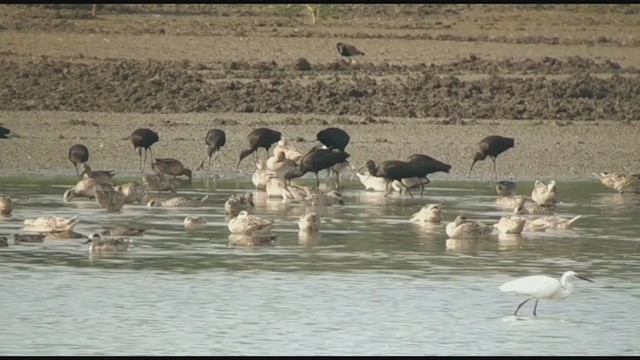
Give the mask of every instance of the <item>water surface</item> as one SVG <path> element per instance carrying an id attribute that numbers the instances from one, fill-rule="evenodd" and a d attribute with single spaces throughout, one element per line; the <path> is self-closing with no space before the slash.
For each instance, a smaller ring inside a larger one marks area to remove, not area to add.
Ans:
<path id="1" fill-rule="evenodd" d="M 0 193 L 13 197 L 15 211 L 10 218 L 0 219 L 0 236 L 19 232 L 24 219 L 46 215 L 77 216 L 82 220 L 75 230 L 84 234 L 117 225 L 147 228 L 124 256 L 92 257 L 82 239 L 52 240 L 39 244 L 19 244 L 0 249 L 0 355 L 639 355 L 640 292 L 638 288 L 640 257 L 640 195 L 617 194 L 594 181 L 562 181 L 557 185 L 561 203 L 557 214 L 567 217 L 582 215 L 575 230 L 524 234 L 519 238 L 494 238 L 474 241 L 448 239 L 443 226 L 460 214 L 491 224 L 508 212 L 494 206 L 495 193 L 487 183 L 438 181 L 430 184 L 423 199 L 366 192 L 358 182 L 347 183 L 343 206 L 315 207 L 265 198 L 265 193 L 255 193 L 255 214 L 274 220 L 278 243 L 272 247 L 230 247 L 222 204 L 231 193 L 252 191 L 248 182 L 221 181 L 212 189 L 198 178 L 180 194 L 210 196 L 202 208 L 147 208 L 143 205 L 126 205 L 120 213 L 108 213 L 91 200 L 79 199 L 64 204 L 61 194 L 76 181 L 70 177 L 51 176 L 34 178 L 0 177 Z M 512 313 L 524 297 L 499 292 L 500 284 L 516 277 L 539 274 L 558 277 L 568 269 L 593 279 L 595 284 L 577 281 L 573 295 L 560 302 L 540 301 L 537 318 L 532 317 L 533 300 L 522 308 L 517 319 Z M 439 227 L 410 224 L 409 217 L 425 203 L 442 203 L 445 220 Z M 297 218 L 308 209 L 318 212 L 323 220 L 320 237 L 308 242 L 298 237 Z M 204 215 L 209 224 L 197 229 L 185 229 L 182 222 L 187 215 Z M 533 182 L 518 182 L 518 193 L 530 195 Z"/>

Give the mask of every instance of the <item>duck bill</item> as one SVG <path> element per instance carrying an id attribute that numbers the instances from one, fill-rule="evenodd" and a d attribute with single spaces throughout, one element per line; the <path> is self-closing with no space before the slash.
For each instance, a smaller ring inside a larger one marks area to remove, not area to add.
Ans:
<path id="1" fill-rule="evenodd" d="M 594 281 L 582 276 L 576 275 L 577 278 L 593 283 L 594 283 Z"/>

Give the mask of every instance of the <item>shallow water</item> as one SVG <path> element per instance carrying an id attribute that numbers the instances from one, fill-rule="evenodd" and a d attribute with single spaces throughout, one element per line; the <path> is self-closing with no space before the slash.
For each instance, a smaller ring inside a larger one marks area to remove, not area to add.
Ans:
<path id="1" fill-rule="evenodd" d="M 518 239 L 448 240 L 443 226 L 459 214 L 489 223 L 508 213 L 494 206 L 495 194 L 488 183 L 435 181 L 428 188 L 423 199 L 396 195 L 384 198 L 381 193 L 365 192 L 356 179 L 343 193 L 345 206 L 313 207 L 323 219 L 320 237 L 309 243 L 298 238 L 297 218 L 309 207 L 301 204 L 285 204 L 255 193 L 256 214 L 276 221 L 277 246 L 251 248 L 230 246 L 223 205 L 229 194 L 253 189 L 251 183 L 219 182 L 214 190 L 198 179 L 180 193 L 210 195 L 204 207 L 171 209 L 128 205 L 119 213 L 107 213 L 93 201 L 79 199 L 63 204 L 62 193 L 76 181 L 70 177 L 21 178 L 1 177 L 0 193 L 11 196 L 14 202 L 13 217 L 0 219 L 0 235 L 10 235 L 22 228 L 22 220 L 45 215 L 78 216 L 81 220 L 74 230 L 83 234 L 117 225 L 147 228 L 125 255 L 105 257 L 91 257 L 84 239 L 48 240 L 41 244 L 11 245 L 0 250 L 0 355 L 639 355 L 640 292 L 637 287 L 640 261 L 640 195 L 616 194 L 595 181 L 558 183 L 559 215 L 567 217 L 583 214 L 574 230 L 524 234 Z M 577 280 L 573 295 L 560 302 L 540 301 L 537 318 L 532 317 L 533 300 L 520 310 L 518 319 L 512 315 L 517 305 L 527 298 L 500 292 L 499 285 L 516 277 L 539 274 L 558 277 L 568 269 L 593 279 L 595 284 Z M 445 220 L 442 225 L 429 227 L 412 224 L 408 218 L 425 203 L 442 203 Z M 182 222 L 186 215 L 203 215 L 209 223 L 198 229 L 185 229 Z M 518 193 L 530 194 L 533 182 L 519 182 Z"/>

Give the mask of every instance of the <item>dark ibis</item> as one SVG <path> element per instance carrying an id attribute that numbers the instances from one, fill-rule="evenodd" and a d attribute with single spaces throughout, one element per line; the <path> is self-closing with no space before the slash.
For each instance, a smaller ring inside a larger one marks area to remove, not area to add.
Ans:
<path id="1" fill-rule="evenodd" d="M 130 135 L 130 139 L 136 152 L 139 156 L 141 165 L 140 168 L 141 172 L 144 172 L 144 168 L 146 164 L 147 156 L 147 151 L 149 151 L 151 160 L 153 160 L 153 157 L 151 147 L 153 144 L 159 141 L 159 137 L 157 133 L 151 129 L 145 128 L 138 128 Z M 142 152 L 144 149 L 144 162 L 142 156 Z"/>
<path id="2" fill-rule="evenodd" d="M 351 155 L 343 151 L 334 151 L 327 149 L 321 149 L 315 148 L 311 150 L 301 158 L 300 163 L 297 169 L 289 172 L 284 175 L 285 180 L 289 182 L 294 178 L 298 178 L 309 172 L 315 172 L 317 183 L 316 188 L 320 185 L 318 174 L 321 170 L 328 170 L 335 165 L 346 162 Z"/>
<path id="3" fill-rule="evenodd" d="M 424 171 L 411 163 L 398 160 L 388 160 L 383 162 L 377 166 L 373 160 L 368 160 L 363 167 L 361 167 L 358 171 L 364 167 L 368 169 L 371 175 L 384 178 L 387 181 L 385 186 L 387 190 L 384 196 L 386 197 L 391 191 L 390 183 L 396 180 L 404 187 L 411 197 L 413 196 L 409 188 L 402 181 L 402 179 L 414 177 L 420 178 L 421 194 L 423 193 L 424 185 L 422 182 Z"/>
<path id="4" fill-rule="evenodd" d="M 180 161 L 172 158 L 156 158 L 152 164 L 152 168 L 157 171 L 163 174 L 172 176 L 176 179 L 176 176 L 186 175 L 189 179 L 190 182 L 192 178 L 192 171 L 184 166 Z"/>
<path id="5" fill-rule="evenodd" d="M 449 173 L 451 166 L 424 154 L 414 154 L 408 157 L 407 162 L 417 167 L 421 171 L 417 177 L 426 179 L 426 184 L 430 183 L 430 180 L 427 176 L 430 174 L 437 172 L 442 172 Z M 421 197 L 422 193 L 423 187 L 421 187 Z"/>
<path id="6" fill-rule="evenodd" d="M 84 164 L 88 162 L 89 158 L 89 150 L 85 145 L 81 144 L 75 144 L 69 148 L 68 156 L 69 160 L 73 163 L 77 174 L 80 179 L 81 175 L 78 169 L 78 165 Z"/>
<path id="7" fill-rule="evenodd" d="M 213 158 L 214 164 L 214 170 L 215 168 L 215 162 L 218 156 L 218 152 L 226 143 L 226 135 L 224 131 L 220 129 L 215 128 L 208 131 L 205 138 L 205 142 L 208 147 L 208 156 L 209 160 L 208 165 L 208 173 L 211 169 L 211 165 L 212 155 L 216 154 Z M 200 165 L 196 170 L 199 170 L 203 168 L 205 157 L 202 161 Z"/>
<path id="8" fill-rule="evenodd" d="M 473 167 L 476 162 L 485 160 L 488 155 L 493 163 L 493 167 L 491 176 L 491 180 L 493 183 L 494 175 L 497 180 L 496 160 L 497 156 L 510 148 L 514 147 L 514 138 L 500 136 L 498 135 L 493 135 L 483 138 L 478 144 L 478 150 L 475 154 L 470 168 L 469 177 L 473 168 Z"/>
<path id="9" fill-rule="evenodd" d="M 282 136 L 280 132 L 278 131 L 262 127 L 253 130 L 248 134 L 247 138 L 249 145 L 249 149 L 241 151 L 240 155 L 239 160 L 236 167 L 236 174 L 241 161 L 252 153 L 256 152 L 256 161 L 257 159 L 257 150 L 260 148 L 264 148 L 267 154 L 267 160 L 269 156 L 269 149 L 272 145 L 280 140 Z"/>
<path id="10" fill-rule="evenodd" d="M 316 135 L 316 139 L 321 143 L 328 149 L 331 150 L 336 149 L 344 152 L 350 140 L 350 136 L 343 130 L 339 128 L 334 127 L 330 127 L 320 131 Z"/>
<path id="11" fill-rule="evenodd" d="M 9 129 L 5 127 L 0 125 L 0 139 L 7 139 L 10 137 L 10 133 L 11 133 L 10 129 Z"/>
<path id="12" fill-rule="evenodd" d="M 346 43 L 338 42 L 336 45 L 339 54 L 344 57 L 348 58 L 351 62 L 353 56 L 365 55 L 365 53 L 361 51 L 354 46 Z"/>

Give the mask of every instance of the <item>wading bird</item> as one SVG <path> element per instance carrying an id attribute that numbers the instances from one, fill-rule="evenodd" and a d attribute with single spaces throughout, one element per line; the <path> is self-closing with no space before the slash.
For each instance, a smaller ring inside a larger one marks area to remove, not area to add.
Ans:
<path id="1" fill-rule="evenodd" d="M 493 184 L 494 174 L 497 180 L 496 160 L 497 156 L 510 148 L 514 147 L 514 138 L 505 137 L 497 135 L 493 135 L 483 138 L 478 144 L 478 150 L 475 154 L 470 168 L 469 175 L 470 177 L 474 164 L 478 161 L 484 161 L 488 155 L 493 163 L 491 179 Z"/>
<path id="2" fill-rule="evenodd" d="M 69 148 L 68 155 L 69 160 L 73 163 L 77 173 L 79 179 L 81 176 L 78 169 L 78 165 L 84 164 L 88 162 L 89 158 L 89 150 L 85 145 L 81 144 L 75 144 Z"/>
<path id="3" fill-rule="evenodd" d="M 412 154 L 407 160 L 408 163 L 414 165 L 419 171 L 416 175 L 416 177 L 426 179 L 426 184 L 430 183 L 430 179 L 428 179 L 427 175 L 437 172 L 441 172 L 450 173 L 451 165 L 446 164 L 428 156 L 423 154 Z M 421 181 L 421 196 L 422 198 L 424 187 Z"/>
<path id="4" fill-rule="evenodd" d="M 336 45 L 338 52 L 340 55 L 349 59 L 349 61 L 353 61 L 352 58 L 354 56 L 365 55 L 365 53 L 361 51 L 354 46 L 346 43 L 338 42 Z"/>
<path id="5" fill-rule="evenodd" d="M 331 150 L 336 149 L 341 151 L 345 151 L 348 144 L 350 140 L 350 136 L 343 130 L 339 128 L 334 127 L 330 127 L 319 131 L 316 135 L 316 139 L 321 143 L 328 149 Z"/>
<path id="6" fill-rule="evenodd" d="M 189 179 L 190 182 L 192 178 L 192 171 L 184 166 L 180 161 L 172 158 L 156 158 L 152 164 L 152 168 L 158 172 L 168 175 L 173 176 L 174 179 L 177 176 L 186 175 Z"/>
<path id="7" fill-rule="evenodd" d="M 3 126 L 1 126 L 2 124 L 0 123 L 0 139 L 8 139 L 10 136 L 11 130 Z"/>
<path id="8" fill-rule="evenodd" d="M 536 300 L 533 312 L 533 316 L 537 316 L 536 312 L 539 299 L 555 301 L 561 300 L 571 295 L 574 287 L 573 282 L 574 277 L 594 283 L 593 281 L 584 277 L 578 275 L 573 271 L 566 271 L 559 280 L 543 275 L 537 275 L 525 277 L 506 282 L 500 286 L 500 290 L 504 292 L 510 292 L 528 296 L 530 297 L 520 304 L 516 309 L 513 316 L 516 316 L 519 309 L 527 302 L 535 298 Z"/>
<path id="9" fill-rule="evenodd" d="M 140 158 L 140 171 L 144 173 L 144 168 L 146 164 L 147 158 L 147 151 L 149 151 L 151 160 L 153 160 L 153 157 L 151 147 L 153 144 L 159 141 L 159 137 L 157 133 L 151 129 L 145 128 L 139 128 L 130 135 L 130 139 L 136 152 Z M 144 162 L 142 156 L 142 152 L 144 149 Z"/>
<path id="10" fill-rule="evenodd" d="M 211 172 L 211 167 L 212 155 L 213 155 L 214 169 L 215 171 L 215 166 L 217 157 L 221 149 L 226 143 L 226 135 L 223 130 L 214 128 L 208 131 L 205 138 L 205 142 L 208 147 L 207 154 L 209 159 L 208 164 L 207 172 Z M 200 165 L 196 170 L 200 170 L 203 169 L 204 159 L 203 159 Z"/>
<path id="11" fill-rule="evenodd" d="M 236 168 L 236 174 L 240 163 L 244 158 L 255 152 L 256 154 L 256 164 L 258 159 L 257 152 L 258 148 L 264 148 L 267 154 L 266 160 L 269 156 L 269 149 L 273 144 L 278 142 L 281 138 L 282 134 L 278 131 L 272 130 L 264 127 L 262 128 L 258 128 L 253 130 L 248 134 L 247 138 L 249 145 L 249 149 L 241 151 L 238 162 Z"/>
<path id="12" fill-rule="evenodd" d="M 317 182 L 316 187 L 319 187 L 319 181 L 318 172 L 322 170 L 327 170 L 337 164 L 346 162 L 350 155 L 343 151 L 334 151 L 326 149 L 320 149 L 314 148 L 302 157 L 298 168 L 285 174 L 285 180 L 290 183 L 290 180 L 294 178 L 298 178 L 309 172 L 315 172 Z"/>
<path id="13" fill-rule="evenodd" d="M 411 197 L 413 196 L 410 190 L 401 179 L 416 177 L 420 179 L 421 194 L 423 193 L 424 185 L 422 182 L 422 175 L 424 171 L 409 163 L 398 160 L 387 160 L 378 165 L 372 160 L 368 160 L 363 167 L 367 168 L 370 174 L 374 176 L 385 178 L 386 182 L 386 191 L 384 196 L 387 196 L 391 192 L 390 183 L 396 181 L 404 187 Z M 363 168 L 361 167 L 358 171 Z"/>

